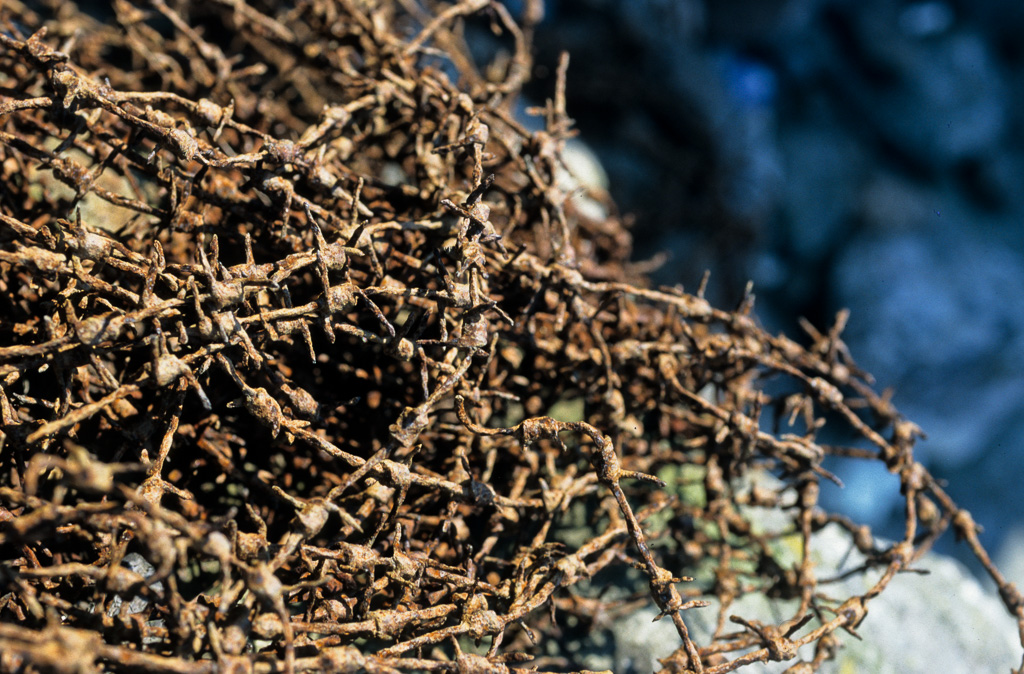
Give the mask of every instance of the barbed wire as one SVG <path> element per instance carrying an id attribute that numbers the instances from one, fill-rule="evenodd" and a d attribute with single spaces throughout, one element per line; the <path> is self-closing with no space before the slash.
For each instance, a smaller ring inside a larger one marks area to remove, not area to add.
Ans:
<path id="1" fill-rule="evenodd" d="M 835 655 L 843 630 L 854 634 L 872 602 L 952 525 L 990 575 L 1024 639 L 1024 599 L 990 562 L 971 519 L 912 455 L 920 430 L 873 389 L 841 341 L 845 312 L 826 334 L 807 326 L 809 345 L 765 332 L 752 316 L 753 295 L 728 312 L 678 288 L 651 289 L 630 256 L 630 234 L 605 193 L 572 180 L 562 150 L 574 133 L 564 105 L 568 57 L 561 58 L 554 97 L 538 110 L 545 130 L 527 132 L 513 110 L 530 70 L 532 30 L 543 14 L 540 1 L 525 2 L 519 24 L 502 3 L 480 0 L 425 7 L 413 3 L 311 0 L 286 8 L 236 0 L 119 2 L 105 24 L 66 3 L 48 19 L 13 0 L 0 8 L 0 348 L 0 670 L 187 672 L 364 671 L 515 672 L 537 654 L 536 642 L 558 632 L 560 612 L 588 623 L 651 602 L 676 626 L 680 647 L 662 663 L 667 671 L 723 674 L 756 662 L 797 660 L 788 672 L 813 672 Z M 841 481 L 822 464 L 831 455 L 879 462 L 898 478 L 907 516 L 902 540 L 883 544 L 864 526 L 820 508 L 820 480 Z M 813 564 L 814 534 L 831 523 L 842 528 L 865 561 L 853 573 L 883 572 L 866 593 L 837 599 L 821 590 L 829 571 Z M 773 625 L 730 614 L 731 605 L 748 593 L 799 601 Z M 605 598 L 594 581 L 616 566 L 636 570 L 647 588 L 626 598 Z M 717 598 L 717 626 L 708 644 L 694 642 L 683 618 Z M 489 62 L 478 62 L 467 45 L 471 31 L 486 32 L 495 46 Z M 759 509 L 785 514 L 786 526 L 766 532 L 752 521 Z M 564 531 L 579 511 L 589 531 L 575 546 Z M 579 666 L 566 654 L 534 661 L 561 671 Z M 782 561 L 779 544 L 798 537 L 798 562 Z"/>

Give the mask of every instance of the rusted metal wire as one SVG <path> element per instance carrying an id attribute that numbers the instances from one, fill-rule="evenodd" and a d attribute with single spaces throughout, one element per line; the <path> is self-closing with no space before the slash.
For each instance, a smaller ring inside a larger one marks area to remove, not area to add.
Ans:
<path id="1" fill-rule="evenodd" d="M 839 338 L 846 316 L 805 345 L 765 332 L 750 315 L 752 300 L 730 313 L 678 288 L 652 289 L 629 260 L 630 235 L 620 219 L 576 206 L 584 198 L 614 214 L 605 194 L 566 181 L 562 149 L 572 132 L 563 97 L 569 59 L 563 58 L 543 131 L 530 133 L 515 119 L 515 99 L 531 68 L 531 29 L 543 14 L 539 0 L 526 2 L 519 22 L 493 0 L 434 3 L 310 0 L 285 8 L 241 0 L 118 2 L 106 24 L 63 2 L 47 17 L 9 0 L 0 12 L 0 670 L 142 672 L 408 671 L 521 672 L 563 613 L 587 622 L 651 601 L 677 628 L 680 647 L 663 663 L 668 671 L 722 674 L 755 662 L 797 660 L 792 671 L 813 671 L 834 654 L 840 631 L 854 632 L 874 598 L 913 566 L 950 524 L 978 557 L 1024 635 L 1024 599 L 990 562 L 971 519 L 912 455 L 919 429 L 872 389 Z M 904 538 L 884 545 L 867 528 L 819 508 L 819 482 L 838 478 L 822 465 L 830 454 L 881 462 L 897 477 L 907 506 Z M 879 579 L 864 595 L 836 598 L 821 590 L 812 535 L 831 522 L 842 526 Z M 729 614 L 732 603 L 749 593 L 799 600 L 797 608 L 775 625 Z M 614 567 L 636 569 L 647 587 L 628 601 L 603 597 L 593 581 Z M 718 599 L 718 626 L 708 644 L 693 641 L 683 617 Z M 469 31 L 490 31 L 494 60 L 477 63 L 465 42 Z M 755 508 L 784 512 L 788 526 L 764 534 L 751 523 Z M 794 565 L 776 560 L 777 541 L 796 535 L 802 552 Z M 564 531 L 577 510 L 591 527 L 585 541 L 573 545 Z M 543 660 L 553 670 L 579 669 L 570 655 Z M 686 577 L 710 563 L 711 582 Z M 776 487 L 750 482 L 755 474 L 773 474 Z M 831 428 L 858 442 L 827 443 Z M 811 644 L 814 658 L 801 661 L 797 648 Z M 698 477 L 682 485 L 679 467 Z"/>

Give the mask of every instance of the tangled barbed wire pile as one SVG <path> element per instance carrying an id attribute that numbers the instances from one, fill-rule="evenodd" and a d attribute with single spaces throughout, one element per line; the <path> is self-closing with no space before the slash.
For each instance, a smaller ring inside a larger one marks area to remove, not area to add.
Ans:
<path id="1" fill-rule="evenodd" d="M 543 3 L 525 1 L 520 18 L 494 0 L 437 3 L 307 0 L 290 7 L 240 0 L 114 0 L 105 23 L 61 2 L 47 18 L 13 0 L 0 7 L 0 477 L 0 670 L 153 672 L 398 671 L 494 672 L 579 669 L 569 654 L 538 656 L 538 644 L 571 619 L 588 628 L 651 601 L 677 629 L 680 647 L 663 664 L 668 671 L 722 674 L 755 662 L 797 660 L 790 672 L 812 672 L 834 655 L 840 631 L 854 632 L 871 602 L 951 525 L 980 559 L 1024 635 L 1024 599 L 988 560 L 971 519 L 912 456 L 918 429 L 872 388 L 839 339 L 845 315 L 825 334 L 808 327 L 809 346 L 765 332 L 751 316 L 752 296 L 728 312 L 680 289 L 652 289 L 629 258 L 630 236 L 604 192 L 575 182 L 562 156 L 572 131 L 564 100 L 568 57 L 560 61 L 553 98 L 537 110 L 545 129 L 529 132 L 516 109 Z M 881 462 L 898 478 L 906 503 L 905 537 L 884 545 L 866 527 L 818 507 L 820 480 L 840 480 L 822 465 L 830 454 Z M 865 561 L 855 572 L 883 571 L 865 595 L 830 597 L 812 560 L 813 535 L 831 522 L 843 528 Z M 775 625 L 729 614 L 731 604 L 750 592 L 796 601 L 797 608 Z M 717 628 L 708 644 L 691 640 L 684 617 L 710 597 L 719 601 Z M 645 585 L 606 595 L 597 579 L 619 566 Z M 787 526 L 771 531 L 751 523 L 757 510 L 784 512 Z M 780 561 L 779 542 L 797 537 L 800 551 L 794 564 Z M 840 446 L 821 439 L 833 427 L 858 440 Z M 580 542 L 566 532 L 580 516 L 589 534 Z"/>

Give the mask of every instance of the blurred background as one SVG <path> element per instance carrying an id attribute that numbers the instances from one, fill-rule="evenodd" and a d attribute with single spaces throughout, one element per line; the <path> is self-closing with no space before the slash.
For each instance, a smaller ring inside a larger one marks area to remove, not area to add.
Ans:
<path id="1" fill-rule="evenodd" d="M 983 540 L 1016 582 L 1024 581 L 1024 373 L 1024 40 L 1024 3 L 1008 0 L 902 2 L 895 0 L 548 0 L 537 38 L 538 68 L 529 93 L 538 102 L 552 96 L 558 53 L 569 51 L 568 112 L 608 174 L 610 190 L 622 211 L 634 215 L 638 259 L 668 250 L 672 259 L 654 273 L 657 282 L 695 290 L 705 269 L 711 270 L 708 296 L 720 308 L 735 307 L 749 278 L 755 283 L 756 314 L 765 327 L 801 339 L 800 316 L 826 329 L 842 307 L 852 311 L 845 337 L 858 364 L 875 375 L 879 388 L 892 387 L 897 408 L 928 433 L 917 454 L 985 528 Z M 823 493 L 829 504 L 871 524 L 881 534 L 895 535 L 902 519 L 896 482 L 882 467 L 832 464 L 847 486 Z M 950 534 L 939 549 L 956 554 Z"/>

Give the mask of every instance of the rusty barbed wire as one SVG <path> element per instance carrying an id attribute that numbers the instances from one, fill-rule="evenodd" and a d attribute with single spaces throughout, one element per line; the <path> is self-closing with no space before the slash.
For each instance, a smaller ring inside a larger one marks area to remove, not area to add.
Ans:
<path id="1" fill-rule="evenodd" d="M 542 2 L 530 0 L 518 20 L 498 1 L 465 0 L 451 4 L 309 0 L 291 6 L 236 0 L 115 0 L 106 24 L 62 2 L 49 17 L 11 0 L 0 6 L 0 496 L 0 670 L 13 671 L 116 671 L 204 672 L 393 671 L 498 672 L 579 670 L 570 654 L 541 655 L 537 643 L 560 631 L 559 614 L 593 626 L 650 601 L 676 626 L 680 647 L 662 663 L 666 671 L 723 674 L 755 662 L 797 660 L 788 672 L 813 672 L 834 655 L 842 630 L 853 634 L 874 600 L 952 525 L 991 576 L 1024 638 L 1024 599 L 990 562 L 971 519 L 912 455 L 919 429 L 872 388 L 840 339 L 845 313 L 826 334 L 807 326 L 809 346 L 765 332 L 751 316 L 752 295 L 735 312 L 715 309 L 698 293 L 650 288 L 630 255 L 630 235 L 604 192 L 575 183 L 562 157 L 573 131 L 564 105 L 568 56 L 559 63 L 554 97 L 540 109 L 544 131 L 527 132 L 514 112 L 520 87 L 531 72 L 531 31 L 544 15 Z M 868 528 L 819 507 L 819 482 L 841 480 L 822 465 L 830 454 L 880 462 L 899 479 L 907 513 L 903 540 L 883 544 Z M 824 591 L 830 570 L 814 567 L 814 535 L 829 524 L 841 527 L 865 560 L 854 572 L 883 571 L 863 595 L 835 598 Z M 732 604 L 748 593 L 798 601 L 777 625 L 730 614 Z M 692 639 L 684 617 L 718 600 L 717 628 L 707 644 Z M 605 596 L 597 579 L 618 566 L 644 580 L 621 597 Z M 768 532 L 753 524 L 756 509 L 784 513 L 788 525 Z M 468 48 L 467 31 L 486 34 L 493 51 L 484 63 Z M 780 560 L 779 542 L 797 536 L 797 562 Z M 589 535 L 575 544 L 566 527 L 581 515 Z M 823 439 L 833 427 L 860 441 L 839 446 Z"/>

